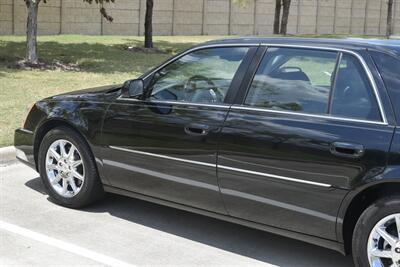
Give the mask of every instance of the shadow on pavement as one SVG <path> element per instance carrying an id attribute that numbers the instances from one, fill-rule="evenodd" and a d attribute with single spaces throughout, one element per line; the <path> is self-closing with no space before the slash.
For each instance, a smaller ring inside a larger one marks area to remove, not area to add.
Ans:
<path id="1" fill-rule="evenodd" d="M 252 258 L 266 263 L 284 267 L 310 267 L 314 266 L 323 267 L 334 266 L 349 267 L 353 266 L 351 256 L 344 257 L 337 252 L 315 246 L 309 244 L 231 223 L 188 212 L 151 203 L 139 200 L 116 195 L 109 194 L 103 201 L 82 210 L 82 212 L 107 213 L 113 216 L 132 222 L 198 242 L 243 256 Z M 42 194 L 45 194 L 44 188 L 39 178 L 27 181 L 26 186 Z"/>

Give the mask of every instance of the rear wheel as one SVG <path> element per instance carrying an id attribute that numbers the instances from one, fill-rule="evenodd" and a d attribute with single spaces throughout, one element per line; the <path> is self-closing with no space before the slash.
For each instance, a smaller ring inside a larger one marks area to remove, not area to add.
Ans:
<path id="1" fill-rule="evenodd" d="M 353 237 L 353 255 L 356 266 L 365 267 L 363 266 L 380 267 L 400 267 L 400 196 L 395 196 L 397 197 L 386 198 L 379 200 L 366 209 L 361 216 L 356 226 Z"/>
<path id="2" fill-rule="evenodd" d="M 61 127 L 49 131 L 45 136 L 40 146 L 39 153 L 39 171 L 43 182 L 49 195 L 57 203 L 64 206 L 74 208 L 79 208 L 92 203 L 103 195 L 102 186 L 99 179 L 94 159 L 90 152 L 90 148 L 82 137 L 77 133 L 69 128 Z"/>

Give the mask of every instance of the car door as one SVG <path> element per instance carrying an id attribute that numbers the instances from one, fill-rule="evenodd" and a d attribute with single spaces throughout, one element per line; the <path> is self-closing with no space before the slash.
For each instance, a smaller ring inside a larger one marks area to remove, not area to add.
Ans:
<path id="1" fill-rule="evenodd" d="M 363 180 L 381 173 L 386 164 L 386 158 L 393 133 L 393 127 L 387 125 L 385 115 L 377 95 L 374 81 L 370 79 L 363 60 L 352 52 L 341 52 L 336 50 L 287 47 L 269 47 L 260 64 L 248 89 L 246 94 L 233 105 L 224 124 L 220 138 L 218 160 L 218 177 L 222 193 L 229 215 L 276 227 L 329 239 L 336 240 L 337 213 L 342 199 L 349 189 Z"/>
<path id="2" fill-rule="evenodd" d="M 216 176 L 216 144 L 217 136 L 227 115 L 229 104 L 225 103 L 226 96 L 231 88 L 238 86 L 237 73 L 243 72 L 250 59 L 246 58 L 258 48 L 241 47 L 233 47 L 222 47 L 199 48 L 185 54 L 160 68 L 144 80 L 147 87 L 145 95 L 140 98 L 119 98 L 108 108 L 103 127 L 104 157 L 103 161 L 105 174 L 112 186 L 165 200 L 222 213 L 227 213 L 222 203 Z"/>

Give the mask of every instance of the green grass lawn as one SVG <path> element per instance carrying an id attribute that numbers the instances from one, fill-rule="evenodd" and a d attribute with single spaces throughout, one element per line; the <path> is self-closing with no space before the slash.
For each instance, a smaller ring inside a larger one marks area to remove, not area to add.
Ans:
<path id="1" fill-rule="evenodd" d="M 0 147 L 13 144 L 13 130 L 20 126 L 26 115 L 27 109 L 32 103 L 45 97 L 64 92 L 114 83 L 118 84 L 128 79 L 135 78 L 150 68 L 164 61 L 178 52 L 195 44 L 222 37 L 215 36 L 192 36 L 154 37 L 155 47 L 162 51 L 151 53 L 126 51 L 127 46 L 141 46 L 143 42 L 143 37 L 89 36 L 65 35 L 58 36 L 47 36 L 39 37 L 38 51 L 40 59 L 50 62 L 56 60 L 70 64 L 76 64 L 81 71 L 41 70 L 20 70 L 8 67 L 24 57 L 25 49 L 25 37 L 13 36 L 0 36 L 0 105 L 1 109 L 0 116 Z"/>

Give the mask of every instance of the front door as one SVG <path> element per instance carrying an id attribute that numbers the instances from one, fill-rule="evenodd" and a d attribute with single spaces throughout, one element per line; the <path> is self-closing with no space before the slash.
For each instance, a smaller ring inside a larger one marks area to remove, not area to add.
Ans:
<path id="1" fill-rule="evenodd" d="M 141 99 L 120 98 L 110 106 L 105 119 L 103 130 L 103 141 L 106 145 L 103 162 L 106 175 L 112 186 L 170 201 L 222 213 L 226 213 L 222 203 L 216 176 L 216 160 L 217 138 L 230 106 L 224 102 L 238 69 L 243 68 L 242 63 L 249 49 L 245 47 L 216 48 L 200 49 L 185 55 L 158 70 L 145 82 L 149 84 L 145 96 Z"/>
<path id="2" fill-rule="evenodd" d="M 230 215 L 280 228 L 333 240 L 337 239 L 335 229 L 338 209 L 344 196 L 352 186 L 369 177 L 376 175 L 384 169 L 393 131 L 393 127 L 386 124 L 371 83 L 359 59 L 352 54 L 322 50 L 285 48 L 269 47 L 256 73 L 245 98 L 231 108 L 220 137 L 218 164 L 218 175 L 223 196 Z"/>

